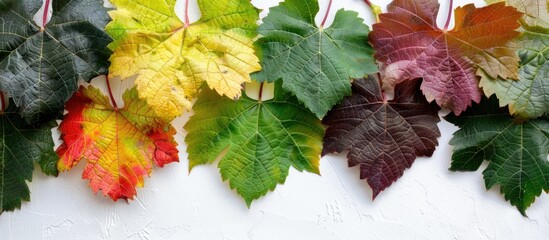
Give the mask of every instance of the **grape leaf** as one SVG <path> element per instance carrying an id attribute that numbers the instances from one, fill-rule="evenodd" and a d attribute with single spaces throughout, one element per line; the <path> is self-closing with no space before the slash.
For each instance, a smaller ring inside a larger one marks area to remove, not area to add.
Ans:
<path id="1" fill-rule="evenodd" d="M 68 112 L 65 116 L 59 127 L 63 144 L 57 149 L 57 153 L 60 157 L 57 167 L 61 171 L 69 170 L 84 159 L 88 161 L 83 173 L 83 179 L 90 179 L 90 186 L 96 194 L 100 189 L 105 195 L 109 195 L 113 200 L 133 198 L 136 193 L 135 187 L 142 187 L 144 183 L 143 177 L 151 174 L 153 162 L 161 168 L 166 164 L 178 161 L 178 152 L 174 138 L 175 130 L 164 118 L 158 117 L 152 109 L 142 100 L 138 98 L 136 88 L 124 92 L 123 98 L 126 106 L 120 109 L 111 106 L 107 97 L 94 87 L 80 88 L 68 102 L 66 108 Z"/>
<path id="2" fill-rule="evenodd" d="M 521 60 L 518 72 L 519 81 L 511 81 L 501 78 L 495 78 L 488 76 L 482 71 L 478 73 L 483 76 L 480 85 L 487 96 L 496 95 L 500 102 L 500 106 L 504 106 L 509 105 L 510 113 L 521 119 L 529 119 L 538 117 L 549 112 L 549 16 L 549 1 L 543 0 L 531 0 L 527 1 L 509 0 L 508 4 L 513 6 L 526 13 L 521 20 L 522 26 L 521 35 L 512 42 L 518 47 L 517 52 Z"/>
<path id="3" fill-rule="evenodd" d="M 239 97 L 243 83 L 251 81 L 249 74 L 261 69 L 253 48 L 253 39 L 257 34 L 258 10 L 247 0 L 229 0 L 225 1 L 205 0 L 198 0 L 202 15 L 199 21 L 187 26 L 179 20 L 174 11 L 176 0 L 150 1 L 112 0 L 112 2 L 119 9 L 110 13 L 114 21 L 107 26 L 107 31 L 115 40 L 109 47 L 115 51 L 111 58 L 112 63 L 110 75 L 125 78 L 138 74 L 136 83 L 140 97 L 145 98 L 158 114 L 168 117 L 180 116 L 185 108 L 190 109 L 192 100 L 204 82 L 218 93 L 235 99 Z"/>
<path id="4" fill-rule="evenodd" d="M 300 105 L 294 97 L 283 91 L 280 81 L 276 82 L 274 99 L 267 101 L 259 101 L 249 98 L 246 94 L 236 102 L 219 96 L 210 90 L 203 90 L 193 108 L 195 113 L 184 127 L 189 132 L 185 139 L 188 146 L 189 159 L 191 170 L 195 165 L 212 163 L 218 156 L 222 156 L 219 165 L 221 175 L 224 181 L 228 180 L 231 188 L 235 189 L 245 200 L 248 205 L 254 200 L 274 189 L 278 183 L 284 183 L 291 165 L 300 171 L 304 170 L 315 173 L 319 173 L 319 160 L 324 129 L 320 122 L 314 115 Z"/>
<path id="5" fill-rule="evenodd" d="M 0 123 L 2 130 L 0 136 L 0 214 L 4 211 L 12 211 L 17 208 L 21 208 L 21 201 L 30 201 L 30 193 L 26 181 L 31 181 L 34 168 L 34 161 L 39 164 L 43 172 L 49 175 L 57 176 L 58 173 L 55 165 L 57 161 L 57 157 L 54 151 L 54 144 L 51 134 L 51 129 L 57 125 L 54 120 L 38 125 L 29 125 L 19 114 L 16 106 L 12 100 L 4 113 L 0 113 Z"/>
<path id="6" fill-rule="evenodd" d="M 516 122 L 506 109 L 498 108 L 498 102 L 496 98 L 483 99 L 480 105 L 476 104 L 458 117 L 453 114 L 448 115 L 445 119 L 461 128 L 454 135 L 450 143 L 454 148 L 450 171 L 477 171 L 484 160 L 491 161 L 483 173 L 487 190 L 497 184 L 501 185 L 501 193 L 524 215 L 527 208 L 535 201 L 535 197 L 540 195 L 542 190 L 549 191 L 549 162 L 547 158 L 549 151 L 549 117 L 545 116 L 524 122 Z"/>
<path id="7" fill-rule="evenodd" d="M 43 30 L 34 22 L 33 17 L 42 5 L 42 1 L 0 0 L 0 90 L 5 92 L 12 96 L 21 114 L 27 121 L 32 123 L 58 116 L 63 109 L 64 104 L 77 89 L 77 81 L 81 79 L 88 81 L 101 74 L 106 74 L 109 66 L 108 59 L 111 53 L 107 46 L 111 39 L 103 30 L 110 19 L 103 5 L 104 0 L 56 0 L 52 2 L 53 12 L 51 20 Z"/>
<path id="8" fill-rule="evenodd" d="M 371 77 L 354 80 L 352 88 L 353 94 L 331 110 L 323 120 L 323 124 L 328 126 L 324 140 L 323 156 L 330 153 L 349 151 L 347 156 L 349 167 L 360 166 L 360 179 L 366 179 L 373 190 L 373 198 L 403 175 L 405 169 L 410 168 L 417 156 L 431 156 L 438 144 L 437 138 L 441 136 L 437 124 L 440 120 L 437 112 L 441 109 L 435 104 L 429 104 L 419 90 L 420 80 L 402 82 L 396 86 L 394 99 L 390 101 L 385 100 L 377 80 Z"/>
<path id="9" fill-rule="evenodd" d="M 318 118 L 322 118 L 334 105 L 341 101 L 343 97 L 351 94 L 351 77 L 362 77 L 367 74 L 377 72 L 377 66 L 374 60 L 372 48 L 367 44 L 369 29 L 358 16 L 356 12 L 340 10 L 336 13 L 333 24 L 328 28 L 317 27 L 314 21 L 315 15 L 319 12 L 318 2 L 314 0 L 305 1 L 299 0 L 287 0 L 270 9 L 259 28 L 259 33 L 263 35 L 256 43 L 261 51 L 261 57 L 262 71 L 254 74 L 254 79 L 261 81 L 271 81 L 282 78 L 284 88 L 297 96 L 298 100 L 314 113 Z"/>
<path id="10" fill-rule="evenodd" d="M 506 2 L 507 4 L 516 8 L 521 12 L 525 13 L 521 20 L 522 25 L 533 26 L 538 26 L 542 28 L 549 28 L 549 0 L 485 0 L 486 3 L 490 4 L 498 2 Z"/>
<path id="11" fill-rule="evenodd" d="M 424 78 L 421 89 L 429 102 L 435 100 L 441 106 L 451 110 L 458 115 L 474 102 L 480 101 L 481 95 L 476 76 L 476 69 L 483 69 L 490 77 L 517 78 L 518 58 L 513 50 L 506 45 L 508 41 L 519 35 L 516 29 L 520 26 L 518 21 L 522 14 L 512 7 L 507 6 L 503 3 L 497 3 L 478 9 L 471 3 L 455 10 L 456 27 L 451 31 L 443 30 L 437 27 L 436 22 L 439 6 L 437 0 L 394 0 L 388 7 L 388 13 L 380 14 L 380 22 L 373 25 L 373 30 L 370 34 L 370 39 L 376 51 L 376 59 L 382 63 L 381 70 L 384 76 L 385 87 L 390 88 L 399 82 L 422 77 Z"/>

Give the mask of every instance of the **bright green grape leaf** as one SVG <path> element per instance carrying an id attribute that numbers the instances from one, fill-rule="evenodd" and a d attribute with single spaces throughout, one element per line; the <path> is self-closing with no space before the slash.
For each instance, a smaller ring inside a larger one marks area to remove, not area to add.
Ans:
<path id="1" fill-rule="evenodd" d="M 0 0 L 0 90 L 9 94 L 19 108 L 21 114 L 27 121 L 32 123 L 57 117 L 63 109 L 65 103 L 76 90 L 80 79 L 88 81 L 97 76 L 108 73 L 109 64 L 108 59 L 111 53 L 107 46 L 112 40 L 103 29 L 110 20 L 103 0 L 52 0 L 52 18 L 43 29 L 34 22 L 33 17 L 40 8 L 44 1 L 32 0 Z"/>
<path id="2" fill-rule="evenodd" d="M 19 115 L 17 107 L 12 100 L 4 113 L 0 113 L 0 126 L 1 130 L 0 139 L 0 214 L 4 211 L 12 211 L 17 208 L 21 208 L 21 201 L 30 201 L 30 193 L 26 182 L 32 180 L 32 175 L 34 168 L 34 161 L 39 164 L 43 172 L 49 175 L 57 176 L 58 172 L 56 168 L 57 156 L 53 148 L 54 144 L 51 134 L 51 129 L 57 125 L 55 121 L 50 121 L 44 124 L 34 126 L 27 124 L 25 120 Z"/>
<path id="3" fill-rule="evenodd" d="M 221 97 L 211 90 L 203 90 L 193 108 L 195 113 L 184 127 L 189 132 L 185 140 L 188 145 L 189 160 L 191 170 L 195 165 L 211 163 L 220 156 L 219 168 L 224 181 L 229 181 L 231 188 L 235 189 L 245 200 L 248 205 L 254 200 L 274 189 L 278 183 L 284 183 L 291 165 L 300 171 L 304 170 L 315 173 L 320 173 L 318 169 L 324 129 L 321 123 L 314 115 L 300 105 L 294 97 L 283 91 L 279 80 L 275 87 L 275 95 L 272 100 L 264 101 L 254 100 L 245 95 L 237 101 Z"/>
<path id="4" fill-rule="evenodd" d="M 373 56 L 374 51 L 368 44 L 369 29 L 358 16 L 358 12 L 339 10 L 336 14 L 333 24 L 327 28 L 318 27 L 315 23 L 315 15 L 319 12 L 318 0 L 287 0 L 270 9 L 259 28 L 259 33 L 264 36 L 256 42 L 260 51 L 260 57 L 263 70 L 258 73 L 254 74 L 254 79 L 261 81 L 273 81 L 281 78 L 285 89 L 296 95 L 299 100 L 319 118 L 324 117 L 329 110 L 346 96 L 351 95 L 351 78 L 360 78 L 369 73 L 378 72 Z"/>
<path id="5" fill-rule="evenodd" d="M 495 79 L 489 76 L 483 71 L 479 69 L 478 74 L 482 77 L 479 84 L 483 89 L 485 94 L 488 96 L 495 94 L 499 100 L 500 106 L 504 106 L 508 105 L 511 113 L 515 116 L 522 119 L 529 119 L 538 117 L 549 112 L 549 11 L 547 7 L 549 3 L 544 0 L 508 0 L 507 3 L 527 13 L 521 20 L 522 26 L 521 35 L 512 43 L 518 48 L 517 53 L 520 58 L 520 65 L 518 73 L 519 79 L 517 81 L 499 78 Z"/>
<path id="6" fill-rule="evenodd" d="M 524 122 L 516 122 L 507 110 L 498 108 L 497 100 L 493 97 L 489 99 L 483 99 L 480 105 L 476 104 L 458 117 L 453 114 L 448 115 L 446 119 L 461 128 L 454 135 L 449 145 L 455 146 L 450 171 L 477 171 L 484 160 L 491 161 L 483 172 L 486 188 L 490 188 L 496 185 L 500 185 L 502 194 L 524 215 L 526 210 L 544 190 L 549 192 L 549 163 L 547 159 L 549 151 L 549 117 L 545 116 Z"/>
<path id="7" fill-rule="evenodd" d="M 153 1 L 110 0 L 118 9 L 110 13 L 113 20 L 107 27 L 107 32 L 114 38 L 114 42 L 109 46 L 114 52 L 111 58 L 110 76 L 125 78 L 136 75 L 136 83 L 140 98 L 146 99 L 147 103 L 160 115 L 168 119 L 181 115 L 185 109 L 191 109 L 191 102 L 196 96 L 202 85 L 206 84 L 220 94 L 235 99 L 240 96 L 243 84 L 251 81 L 250 73 L 260 70 L 259 60 L 255 54 L 253 40 L 257 34 L 257 22 L 260 12 L 247 0 L 197 0 L 202 15 L 199 20 L 189 25 L 183 22 L 176 16 L 175 9 L 176 0 Z"/>

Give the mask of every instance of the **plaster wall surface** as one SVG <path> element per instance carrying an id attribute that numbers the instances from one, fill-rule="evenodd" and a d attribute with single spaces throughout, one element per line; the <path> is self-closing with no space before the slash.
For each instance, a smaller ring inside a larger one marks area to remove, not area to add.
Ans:
<path id="1" fill-rule="evenodd" d="M 214 240 L 302 240 L 307 239 L 326 240 L 385 239 L 414 240 L 435 239 L 493 240 L 500 239 L 549 240 L 549 196 L 544 194 L 528 209 L 529 218 L 524 217 L 499 194 L 499 188 L 485 189 L 481 172 L 457 173 L 448 171 L 452 148 L 447 144 L 456 128 L 443 120 L 439 125 L 442 133 L 437 150 L 431 158 L 418 158 L 412 167 L 405 172 L 402 178 L 372 201 L 372 193 L 366 182 L 358 179 L 358 168 L 348 168 L 344 154 L 323 157 L 320 164 L 321 176 L 291 169 L 287 181 L 247 208 L 245 202 L 223 182 L 215 165 L 198 166 L 189 174 L 183 126 L 191 113 L 187 113 L 175 121 L 180 153 L 180 163 L 167 165 L 162 169 L 156 168 L 134 200 L 127 203 L 123 201 L 114 202 L 100 194 L 94 195 L 81 175 L 84 163 L 56 178 L 46 177 L 37 168 L 30 186 L 32 202 L 23 204 L 21 210 L 3 213 L 0 217 L 0 240 L 65 239 L 76 240 L 93 239 L 112 240 L 125 239 L 139 240 L 172 239 Z M 336 9 L 343 8 L 358 11 L 370 26 L 374 19 L 362 0 L 334 0 L 328 24 L 332 21 Z M 260 16 L 266 16 L 268 8 L 278 4 L 278 0 L 252 0 L 253 4 L 264 10 Z M 112 80 L 114 90 L 120 104 L 123 90 L 133 83 Z M 441 0 L 441 8 L 437 23 L 442 26 L 446 18 L 449 1 Z M 199 16 L 195 0 L 190 0 L 191 19 L 197 20 Z M 328 4 L 328 0 L 320 0 L 321 10 L 316 22 L 320 22 Z M 454 2 L 461 6 L 471 2 L 481 6 L 486 5 L 480 0 L 462 0 Z M 94 80 L 93 84 L 106 91 L 105 81 L 101 77 Z M 181 17 L 185 6 L 181 0 L 176 8 Z M 389 0 L 372 0 L 385 8 Z M 59 135 L 54 128 L 54 138 L 58 139 Z"/>

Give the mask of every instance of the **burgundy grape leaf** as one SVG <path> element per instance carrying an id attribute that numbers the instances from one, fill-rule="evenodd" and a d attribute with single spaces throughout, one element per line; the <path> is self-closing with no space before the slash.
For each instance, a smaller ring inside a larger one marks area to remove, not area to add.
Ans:
<path id="1" fill-rule="evenodd" d="M 360 166 L 360 179 L 366 179 L 373 191 L 373 198 L 403 175 L 404 170 L 410 167 L 417 156 L 431 156 L 438 144 L 437 138 L 441 136 L 437 124 L 440 120 L 437 112 L 441 109 L 435 104 L 429 104 L 419 89 L 421 81 L 417 80 L 403 82 L 395 86 L 395 96 L 393 100 L 387 101 L 383 95 L 378 81 L 370 76 L 365 79 L 358 79 L 353 82 L 352 90 L 353 94 L 329 112 L 327 116 L 323 119 L 323 123 L 328 126 L 324 139 L 323 155 L 349 150 L 347 157 L 349 167 Z"/>
<path id="2" fill-rule="evenodd" d="M 517 73 L 519 58 L 513 49 L 506 44 L 518 35 L 519 20 L 523 14 L 513 7 L 507 6 L 503 3 L 497 3 L 477 9 L 472 3 L 455 9 L 455 26 L 452 30 L 442 29 L 437 26 L 436 20 L 439 9 L 439 4 L 437 0 L 395 0 L 387 6 L 388 12 L 379 15 L 379 23 L 374 24 L 369 36 L 376 52 L 375 57 L 381 64 L 381 69 L 384 87 L 390 88 L 399 82 L 419 78 L 424 78 L 421 89 L 429 102 L 434 100 L 441 106 L 453 111 L 457 116 L 474 102 L 480 102 L 481 92 L 478 86 L 476 71 L 483 70 L 489 76 L 493 78 L 499 76 L 505 79 L 518 79 Z"/>

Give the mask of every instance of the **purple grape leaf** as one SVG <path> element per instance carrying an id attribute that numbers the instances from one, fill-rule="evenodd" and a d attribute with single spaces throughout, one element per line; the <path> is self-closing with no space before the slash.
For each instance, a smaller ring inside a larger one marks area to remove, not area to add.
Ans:
<path id="1" fill-rule="evenodd" d="M 328 126 L 324 139 L 323 155 L 330 153 L 339 153 L 348 150 L 348 167 L 360 166 L 360 178 L 367 180 L 373 191 L 373 198 L 403 175 L 404 170 L 412 165 L 417 156 L 431 156 L 438 144 L 437 138 L 441 136 L 437 124 L 440 120 L 438 113 L 440 109 L 437 105 L 428 103 L 419 90 L 420 80 L 407 81 L 396 85 L 394 99 L 389 101 L 385 100 L 378 81 L 370 75 L 368 78 L 354 80 L 352 87 L 353 95 L 347 98 L 328 113 L 322 122 Z"/>

